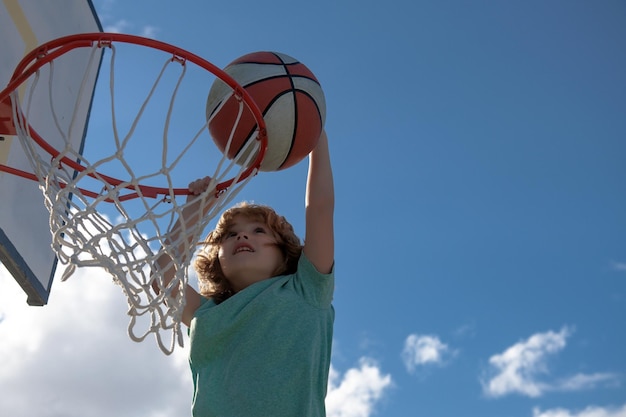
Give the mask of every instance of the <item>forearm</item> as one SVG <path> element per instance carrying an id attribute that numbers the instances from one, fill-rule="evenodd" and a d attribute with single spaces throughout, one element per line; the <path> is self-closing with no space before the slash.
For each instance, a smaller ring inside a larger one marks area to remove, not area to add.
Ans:
<path id="1" fill-rule="evenodd" d="M 321 210 L 332 213 L 334 210 L 334 185 L 327 134 L 323 132 L 316 147 L 311 153 L 309 159 L 309 168 L 307 181 L 306 200 L 305 202 L 307 209 Z"/>
<path id="2" fill-rule="evenodd" d="M 188 199 L 186 206 L 182 209 L 179 217 L 174 225 L 170 229 L 165 237 L 164 246 L 170 249 L 166 251 L 162 249 L 160 254 L 156 259 L 154 266 L 162 278 L 161 284 L 153 283 L 153 289 L 159 293 L 159 285 L 163 288 L 167 286 L 173 278 L 178 264 L 184 263 L 187 259 L 187 257 L 192 255 L 194 251 L 190 246 L 195 247 L 196 243 L 193 238 L 197 235 L 192 231 L 214 204 L 215 200 L 214 196 L 206 196 L 198 198 L 193 201 L 193 193 Z"/>
<path id="3" fill-rule="evenodd" d="M 305 254 L 320 273 L 328 273 L 332 268 L 334 261 L 334 226 L 333 222 L 335 198 L 334 193 L 334 186 L 327 135 L 323 132 L 316 148 L 310 153 L 305 203 L 306 231 L 304 250 Z"/>

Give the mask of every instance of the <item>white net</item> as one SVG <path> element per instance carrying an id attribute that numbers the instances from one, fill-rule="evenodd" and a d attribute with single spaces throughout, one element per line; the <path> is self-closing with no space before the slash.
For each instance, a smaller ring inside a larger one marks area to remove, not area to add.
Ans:
<path id="1" fill-rule="evenodd" d="M 208 138 L 208 121 L 202 107 L 196 124 L 189 122 L 188 111 L 179 109 L 177 97 L 188 75 L 188 62 L 169 55 L 160 58 L 164 64 L 138 105 L 136 116 L 128 117 L 128 102 L 122 101 L 123 111 L 116 111 L 120 106 L 116 101 L 116 45 L 107 45 L 110 55 L 109 77 L 111 138 L 95 147 L 93 161 L 84 149 L 76 149 L 73 127 L 77 112 L 90 104 L 77 99 L 70 114 L 57 114 L 54 70 L 56 59 L 34 74 L 25 85 L 23 103 L 17 90 L 11 95 L 13 114 L 18 136 L 37 176 L 50 217 L 52 247 L 61 263 L 67 266 L 62 279 L 67 279 L 77 267 L 100 267 L 108 271 L 126 295 L 130 320 L 128 331 L 132 340 L 141 341 L 153 333 L 161 350 L 167 354 L 183 343 L 181 325 L 190 262 L 207 225 L 254 175 L 245 170 L 260 148 L 259 140 L 250 140 L 244 150 L 251 157 L 240 166 L 226 159 Z M 44 134 L 56 138 L 55 152 L 44 152 L 37 138 L 36 126 L 29 126 L 31 102 L 41 99 L 42 94 L 48 96 L 56 130 Z M 192 181 L 205 176 L 212 177 L 207 190 L 199 196 L 188 198 L 185 188 L 175 188 L 174 183 L 185 186 Z M 95 65 L 100 65 L 100 45 L 95 45 L 89 50 L 90 55 L 85 74 Z M 198 175 L 185 178 L 176 173 L 191 165 L 199 166 Z M 194 221 L 180 221 L 183 209 L 201 213 Z M 154 101 L 167 104 L 156 117 L 148 110 Z M 219 155 L 213 160 L 215 168 L 207 172 L 210 153 Z M 232 128 L 233 133 L 246 106 L 241 100 L 240 113 Z M 222 188 L 222 184 L 232 178 L 231 187 Z M 176 117 L 177 112 L 185 115 L 180 122 Z M 211 82 L 203 80 L 207 92 Z M 141 124 L 149 126 L 141 134 Z M 199 86 L 192 80 L 191 90 Z M 159 184 L 161 188 L 145 184 Z M 121 124 L 128 126 L 122 132 Z"/>

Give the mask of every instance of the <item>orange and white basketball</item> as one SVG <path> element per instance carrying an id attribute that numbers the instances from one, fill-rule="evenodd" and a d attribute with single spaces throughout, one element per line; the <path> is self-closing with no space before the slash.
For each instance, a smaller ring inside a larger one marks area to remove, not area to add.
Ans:
<path id="1" fill-rule="evenodd" d="M 247 90 L 261 110 L 267 128 L 268 148 L 260 169 L 264 171 L 274 171 L 284 169 L 294 165 L 306 157 L 315 146 L 324 126 L 326 110 L 324 94 L 316 77 L 304 64 L 285 54 L 273 52 L 255 52 L 241 57 L 230 63 L 224 70 Z M 212 85 L 207 102 L 207 115 L 210 133 L 221 151 L 225 152 L 229 138 L 239 112 L 239 101 L 231 94 L 232 90 L 219 79 Z M 253 135 L 256 129 L 256 123 L 250 111 L 246 109 L 237 127 L 227 156 L 241 164 L 247 156 L 246 152 L 241 152 L 244 146 Z"/>

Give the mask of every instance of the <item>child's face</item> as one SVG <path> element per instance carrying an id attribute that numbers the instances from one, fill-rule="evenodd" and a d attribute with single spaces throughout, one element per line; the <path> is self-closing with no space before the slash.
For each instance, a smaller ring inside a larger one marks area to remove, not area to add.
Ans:
<path id="1" fill-rule="evenodd" d="M 256 282 L 272 277 L 284 261 L 282 253 L 276 243 L 277 241 L 273 233 L 265 223 L 238 215 L 233 218 L 233 222 L 228 229 L 221 243 L 218 255 L 221 269 L 235 291 L 239 291 Z"/>

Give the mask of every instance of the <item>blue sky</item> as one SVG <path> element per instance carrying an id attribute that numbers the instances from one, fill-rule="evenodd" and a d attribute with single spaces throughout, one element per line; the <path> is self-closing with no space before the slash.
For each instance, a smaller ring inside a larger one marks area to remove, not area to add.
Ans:
<path id="1" fill-rule="evenodd" d="M 626 417 L 626 110 L 626 4 L 622 1 L 374 1 L 367 0 L 186 2 L 93 0 L 104 30 L 147 35 L 185 48 L 220 66 L 252 50 L 275 50 L 297 57 L 314 71 L 326 91 L 327 123 L 336 183 L 336 313 L 332 382 L 328 401 L 329 417 L 410 416 L 449 417 Z M 157 416 L 188 415 L 191 387 L 184 349 L 166 358 L 150 340 L 137 345 L 127 340 L 125 306 L 121 293 L 100 270 L 80 271 L 70 282 L 55 282 L 48 307 L 29 308 L 3 268 L 0 272 L 0 374 L 0 408 L 16 416 Z M 303 233 L 303 203 L 306 162 L 285 172 L 259 174 L 238 198 L 271 204 Z M 38 402 L 31 393 L 42 392 Z"/>

